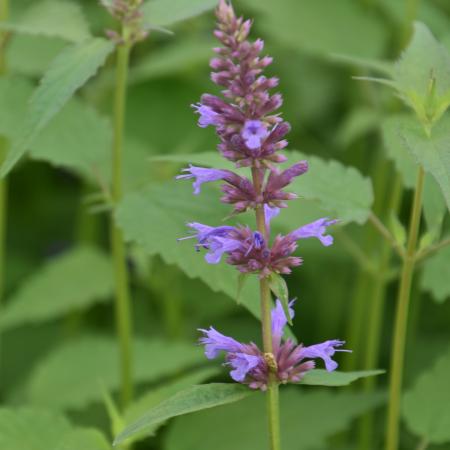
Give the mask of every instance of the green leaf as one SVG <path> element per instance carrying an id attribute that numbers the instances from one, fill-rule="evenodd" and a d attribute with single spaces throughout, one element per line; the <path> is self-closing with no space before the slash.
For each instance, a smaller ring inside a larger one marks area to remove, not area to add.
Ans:
<path id="1" fill-rule="evenodd" d="M 42 410 L 28 408 L 10 409 L 2 408 L 0 411 L 0 448 L 10 450 L 78 450 L 82 449 L 87 450 L 110 450 L 111 448 L 103 435 L 99 431 L 91 429 L 75 428 L 71 426 L 67 419 L 63 416 L 55 413 Z"/>
<path id="2" fill-rule="evenodd" d="M 45 37 L 36 38 L 35 36 L 27 35 L 16 35 L 11 38 L 5 51 L 6 59 L 8 62 L 8 68 L 11 73 L 37 78 L 40 78 L 48 68 L 55 57 L 67 46 L 67 42 L 60 39 Z"/>
<path id="3" fill-rule="evenodd" d="M 192 278 L 199 278 L 215 292 L 225 292 L 231 299 L 236 300 L 236 269 L 222 263 L 215 265 L 208 264 L 204 259 L 204 253 L 194 251 L 194 241 L 187 241 L 177 242 L 176 239 L 190 235 L 186 223 L 196 221 L 214 226 L 221 224 L 223 220 L 229 213 L 229 208 L 222 204 L 218 200 L 219 193 L 207 188 L 203 191 L 200 198 L 193 195 L 190 187 L 183 183 L 173 181 L 164 184 L 152 186 L 142 191 L 131 193 L 123 199 L 116 212 L 116 219 L 118 224 L 123 230 L 126 240 L 136 242 L 150 255 L 159 254 L 167 264 L 175 264 L 187 275 Z M 241 298 L 244 305 L 255 315 L 259 316 L 259 294 L 256 277 L 251 277 L 244 288 Z"/>
<path id="4" fill-rule="evenodd" d="M 378 375 L 385 374 L 385 370 L 373 370 L 349 372 L 345 372 L 335 371 L 331 372 L 321 369 L 316 369 L 306 373 L 304 377 L 299 384 L 319 386 L 346 386 L 359 379 Z"/>
<path id="5" fill-rule="evenodd" d="M 426 135 L 422 128 L 419 124 L 412 124 L 408 126 L 403 126 L 400 132 L 410 153 L 421 166 L 435 178 L 440 187 L 445 199 L 448 209 L 450 209 L 450 117 L 445 117 L 434 126 L 430 137 Z"/>
<path id="6" fill-rule="evenodd" d="M 258 26 L 290 48 L 297 48 L 321 55 L 326 56 L 333 53 L 343 53 L 350 56 L 377 58 L 383 54 L 387 37 L 387 31 L 382 22 L 356 2 L 349 0 L 340 0 L 336 2 L 325 0 L 285 0 L 281 7 L 275 7 L 272 0 L 245 0 L 248 4 L 254 7 L 256 11 L 262 11 L 258 21 Z"/>
<path id="7" fill-rule="evenodd" d="M 386 150 L 389 157 L 394 163 L 402 178 L 403 184 L 410 189 L 414 189 L 417 177 L 418 165 L 414 157 L 409 151 L 408 147 L 405 140 L 402 136 L 402 129 L 417 129 L 417 124 L 416 119 L 411 115 L 400 114 L 393 115 L 383 120 L 382 126 L 383 138 Z M 433 239 L 439 236 L 445 214 L 447 210 L 444 198 L 438 184 L 430 174 L 426 175 L 423 197 L 424 216 L 427 223 L 427 229 L 432 235 Z"/>
<path id="8" fill-rule="evenodd" d="M 422 278 L 421 280 L 422 288 L 430 292 L 437 303 L 442 303 L 450 297 L 450 247 L 446 247 L 435 254 L 425 261 Z"/>
<path id="9" fill-rule="evenodd" d="M 151 427 L 170 418 L 202 410 L 212 408 L 229 403 L 233 403 L 251 395 L 252 391 L 247 387 L 239 384 L 225 384 L 214 383 L 204 385 L 194 386 L 178 393 L 172 397 L 164 401 L 154 408 L 149 411 L 137 421 L 129 426 L 115 438 L 114 444 L 116 445 L 121 443 L 148 427 Z"/>
<path id="10" fill-rule="evenodd" d="M 236 303 L 239 304 L 242 293 L 242 291 L 246 282 L 248 278 L 249 274 L 243 273 L 239 273 L 238 277 L 237 286 L 236 299 Z"/>
<path id="11" fill-rule="evenodd" d="M 152 0 L 145 3 L 143 7 L 143 10 L 145 21 L 154 26 L 168 26 L 181 21 L 185 20 L 203 13 L 217 6 L 217 0 Z"/>
<path id="12" fill-rule="evenodd" d="M 370 179 L 362 176 L 355 168 L 342 165 L 341 163 L 333 160 L 326 161 L 318 157 L 302 154 L 298 152 L 293 152 L 289 160 L 293 162 L 302 159 L 307 159 L 309 164 L 309 172 L 295 179 L 288 189 L 296 193 L 302 198 L 318 201 L 327 214 L 334 215 L 342 222 L 355 222 L 361 224 L 365 222 L 369 216 L 373 200 L 373 191 Z"/>
<path id="13" fill-rule="evenodd" d="M 114 50 L 114 45 L 106 39 L 96 38 L 68 48 L 55 58 L 32 97 L 30 103 L 23 133 L 8 153 L 6 160 L 0 169 L 0 176 L 4 176 L 11 170 L 33 141 L 50 121 L 56 115 L 75 92 L 91 78 L 104 63 L 107 57 Z"/>
<path id="14" fill-rule="evenodd" d="M 6 136 L 11 140 L 17 137 L 21 133 L 26 112 L 27 103 L 33 91 L 33 85 L 26 79 L 17 76 L 13 77 L 0 77 L 0 135 Z"/>
<path id="15" fill-rule="evenodd" d="M 405 394 L 402 407 L 403 416 L 409 430 L 425 439 L 431 444 L 442 444 L 450 441 L 450 350 L 445 355 L 437 361 L 433 367 L 427 370 L 419 376 L 413 387 Z"/>
<path id="16" fill-rule="evenodd" d="M 135 422 L 148 411 L 179 392 L 204 381 L 219 373 L 218 368 L 202 368 L 169 382 L 164 384 L 157 388 L 152 389 L 145 393 L 130 405 L 125 412 L 125 418 L 126 424 L 130 425 Z M 150 435 L 153 435 L 161 424 L 161 421 L 152 425 L 146 426 L 144 430 L 133 435 L 133 437 L 126 440 L 130 443 Z M 125 425 L 114 434 L 117 435 L 126 428 Z"/>
<path id="17" fill-rule="evenodd" d="M 108 391 L 117 390 L 120 384 L 119 364 L 116 339 L 111 337 L 86 336 L 75 341 L 64 342 L 39 363 L 31 375 L 26 390 L 27 397 L 32 404 L 37 404 L 59 409 L 79 409 L 85 407 L 92 402 L 101 400 L 102 396 L 99 386 L 99 381 Z M 146 339 L 134 339 L 134 380 L 136 384 L 155 382 L 176 373 L 182 369 L 191 367 L 204 361 L 204 355 L 198 347 L 188 344 Z"/>
<path id="18" fill-rule="evenodd" d="M 38 2 L 33 2 L 32 6 L 21 15 L 16 21 L 0 22 L 0 30 L 12 31 L 10 32 L 61 38 L 71 42 L 80 42 L 91 37 L 87 23 L 85 19 L 80 5 L 72 1 L 60 0 L 45 0 Z"/>
<path id="19" fill-rule="evenodd" d="M 105 168 L 109 166 L 112 141 L 112 128 L 108 119 L 99 115 L 93 107 L 75 97 L 70 100 L 59 113 L 30 145 L 30 158 L 46 161 L 57 167 L 63 167 L 85 176 L 92 180 L 100 177 L 103 182 L 109 183 L 109 177 Z M 75 134 L 78 139 L 72 139 Z"/>
<path id="20" fill-rule="evenodd" d="M 355 418 L 382 403 L 383 395 L 346 392 L 333 392 L 317 389 L 307 392 L 307 388 L 303 389 L 289 387 L 280 391 L 281 411 L 281 422 L 283 426 L 283 448 L 291 450 L 304 449 L 330 448 L 326 441 L 331 435 L 346 430 Z M 166 442 L 166 450 L 183 450 L 204 449 L 225 450 L 234 449 L 259 450 L 267 448 L 268 436 L 267 437 L 265 395 L 255 395 L 237 403 L 177 418 L 168 431 Z"/>
<path id="21" fill-rule="evenodd" d="M 50 261 L 33 273 L 30 278 L 25 280 L 17 291 L 13 294 L 4 308 L 0 320 L 0 329 L 5 330 L 25 324 L 38 323 L 63 316 L 72 311 L 86 308 L 96 302 L 106 300 L 113 292 L 113 281 L 112 264 L 107 256 L 95 248 L 89 247 L 77 247 Z"/>
<path id="22" fill-rule="evenodd" d="M 450 55 L 446 48 L 437 42 L 427 27 L 423 24 L 416 22 L 414 29 L 414 34 L 411 42 L 395 66 L 394 77 L 396 87 L 402 94 L 405 99 L 414 109 L 423 123 L 432 122 L 440 118 L 450 104 L 450 99 L 445 99 L 450 93 Z M 434 95 L 430 89 L 432 80 L 435 80 Z"/>
<path id="23" fill-rule="evenodd" d="M 289 324 L 292 325 L 292 322 L 289 310 L 289 294 L 287 284 L 283 277 L 280 274 L 272 273 L 268 279 L 270 288 L 273 293 L 281 302 L 286 319 Z"/>

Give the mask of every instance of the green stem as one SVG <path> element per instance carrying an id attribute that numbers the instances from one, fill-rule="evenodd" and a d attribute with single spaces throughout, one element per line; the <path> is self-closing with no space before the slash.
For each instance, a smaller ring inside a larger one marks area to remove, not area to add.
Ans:
<path id="1" fill-rule="evenodd" d="M 132 350 L 132 327 L 131 306 L 126 259 L 126 248 L 121 229 L 116 226 L 111 216 L 111 243 L 113 259 L 115 280 L 116 314 L 116 323 L 119 342 L 120 354 L 121 386 L 121 400 L 123 409 L 129 403 L 133 395 L 132 367 L 133 363 Z M 117 52 L 115 93 L 114 100 L 114 132 L 112 162 L 112 197 L 115 205 L 119 202 L 122 196 L 122 167 L 124 124 L 126 103 L 126 91 L 130 48 L 128 44 L 118 45 Z"/>
<path id="2" fill-rule="evenodd" d="M 410 221 L 406 254 L 403 263 L 397 307 L 391 358 L 391 367 L 389 393 L 389 401 L 387 423 L 387 431 L 386 450 L 397 450 L 399 437 L 399 421 L 404 359 L 406 334 L 410 301 L 411 287 L 415 263 L 417 243 L 418 238 L 421 214 L 424 179 L 424 170 L 420 167 L 418 173 L 414 198 Z"/>
<path id="3" fill-rule="evenodd" d="M 2 301 L 4 292 L 5 276 L 5 252 L 6 236 L 7 214 L 8 182 L 7 178 L 0 179 L 0 313 L 1 311 Z M 7 70 L 4 51 L 7 37 L 7 33 L 0 33 L 0 75 L 5 74 Z M 9 0 L 0 0 L 0 22 L 8 20 L 9 6 Z M 0 135 L 0 166 L 3 162 L 3 159 L 6 154 L 8 146 L 8 140 Z M 1 356 L 0 358 L 0 365 L 1 363 Z"/>
<path id="4" fill-rule="evenodd" d="M 271 296 L 269 283 L 267 277 L 260 279 L 260 296 L 263 348 L 266 359 L 269 366 L 269 378 L 267 394 L 268 423 L 270 450 L 281 450 L 280 424 L 279 391 L 279 385 L 276 379 L 276 364 L 273 353 L 271 322 Z M 267 241 L 268 235 L 266 227 L 264 208 L 261 206 L 256 208 L 256 222 L 258 231 L 263 235 Z M 257 169 L 252 169 L 253 181 L 257 193 L 261 193 L 262 184 L 261 175 Z"/>
<path id="5" fill-rule="evenodd" d="M 386 291 L 386 287 L 388 280 L 388 273 L 390 269 L 390 262 L 392 255 L 392 249 L 388 242 L 384 240 L 380 243 L 381 249 L 377 266 L 375 271 L 376 275 L 371 291 L 371 298 L 369 302 L 367 330 L 367 341 L 363 366 L 363 370 L 369 370 L 374 369 L 378 366 L 381 340 L 383 325 L 383 314 L 385 305 Z M 361 424 L 359 432 L 359 449 L 369 450 L 373 447 L 374 437 L 374 412 L 369 412 L 361 418 Z M 389 201 L 386 212 L 397 211 L 400 203 L 402 190 L 402 181 L 400 176 L 396 173 Z M 377 380 L 373 377 L 368 377 L 363 380 L 363 388 L 365 392 L 369 393 L 375 390 Z"/>

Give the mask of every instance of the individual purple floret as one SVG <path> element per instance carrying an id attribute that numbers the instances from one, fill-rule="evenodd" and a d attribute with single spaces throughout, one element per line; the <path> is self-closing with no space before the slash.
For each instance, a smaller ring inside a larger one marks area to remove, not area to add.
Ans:
<path id="1" fill-rule="evenodd" d="M 218 264 L 224 254 L 228 255 L 226 262 L 237 267 L 241 273 L 259 273 L 261 278 L 269 276 L 272 272 L 287 274 L 291 272 L 291 268 L 302 264 L 302 258 L 290 256 L 296 249 L 298 240 L 314 237 L 318 238 L 324 246 L 332 245 L 332 237 L 325 234 L 327 226 L 336 223 L 325 218 L 299 228 L 285 236 L 278 235 L 275 239 L 271 249 L 266 240 L 259 232 L 252 231 L 249 227 L 241 226 L 226 226 L 212 227 L 197 223 L 191 223 L 187 225 L 194 231 L 193 235 L 181 239 L 196 238 L 198 243 L 197 248 L 206 248 L 208 252 L 205 257 L 206 261 L 211 264 Z M 266 226 L 269 227 L 270 219 L 279 213 L 279 209 L 266 207 Z"/>
<path id="2" fill-rule="evenodd" d="M 236 17 L 232 6 L 224 0 L 220 0 L 217 10 L 217 29 L 214 34 L 223 46 L 215 49 L 217 56 L 211 60 L 210 66 L 213 70 L 211 77 L 212 81 L 223 88 L 222 93 L 225 99 L 209 94 L 202 95 L 200 103 L 193 106 L 199 115 L 199 126 L 204 127 L 209 125 L 214 126 L 221 141 L 218 147 L 223 156 L 241 166 L 261 167 L 285 161 L 285 156 L 276 153 L 288 144 L 283 138 L 290 130 L 289 124 L 283 121 L 275 111 L 282 105 L 282 97 L 278 93 L 271 95 L 268 91 L 278 86 L 278 79 L 274 77 L 268 78 L 261 73 L 272 61 L 271 57 L 261 55 L 264 45 L 263 41 L 259 39 L 252 43 L 247 40 L 251 27 L 251 21 Z"/>
<path id="3" fill-rule="evenodd" d="M 310 359 L 323 359 L 327 371 L 333 371 L 339 366 L 332 358 L 336 352 L 343 351 L 349 352 L 350 350 L 338 349 L 346 342 L 338 340 L 332 340 L 307 347 L 295 344 L 292 340 L 288 339 L 282 343 L 283 330 L 288 323 L 280 301 L 277 299 L 276 306 L 272 310 L 272 336 L 273 358 L 268 358 L 254 343 L 244 344 L 220 333 L 211 327 L 207 330 L 201 329 L 203 336 L 199 340 L 205 347 L 205 354 L 208 359 L 215 359 L 222 350 L 226 353 L 226 364 L 232 368 L 230 375 L 235 381 L 246 384 L 253 389 L 266 390 L 269 379 L 269 373 L 272 369 L 278 383 L 299 383 L 306 373 L 315 367 L 315 362 Z M 292 320 L 294 316 L 292 300 L 289 305 L 289 312 Z"/>

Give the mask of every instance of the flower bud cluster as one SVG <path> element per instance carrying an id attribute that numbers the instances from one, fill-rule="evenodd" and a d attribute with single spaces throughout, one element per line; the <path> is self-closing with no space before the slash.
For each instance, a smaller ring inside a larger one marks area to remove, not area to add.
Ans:
<path id="1" fill-rule="evenodd" d="M 122 45 L 126 43 L 131 45 L 142 40 L 146 39 L 148 35 L 148 30 L 143 29 L 143 15 L 141 8 L 144 0 L 100 0 L 101 3 L 115 19 L 121 23 L 124 30 L 126 30 L 126 36 L 120 34 L 114 30 L 106 30 L 106 35 L 114 42 L 118 45 Z"/>

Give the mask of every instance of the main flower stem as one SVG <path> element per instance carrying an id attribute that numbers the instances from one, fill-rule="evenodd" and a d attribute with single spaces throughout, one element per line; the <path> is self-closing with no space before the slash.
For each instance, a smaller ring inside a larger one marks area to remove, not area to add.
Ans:
<path id="1" fill-rule="evenodd" d="M 399 420 L 403 372 L 405 349 L 406 334 L 410 301 L 411 288 L 416 258 L 416 252 L 419 230 L 422 206 L 422 200 L 424 181 L 424 170 L 420 167 L 418 173 L 412 210 L 410 220 L 406 253 L 403 263 L 397 307 L 393 342 L 391 358 L 391 368 L 389 392 L 389 401 L 387 423 L 387 431 L 386 450 L 397 450 L 399 437 Z"/>
<path id="2" fill-rule="evenodd" d="M 121 401 L 123 409 L 129 403 L 133 395 L 132 368 L 133 364 L 132 345 L 132 327 L 131 306 L 126 259 L 126 248 L 122 232 L 116 225 L 112 216 L 111 219 L 111 245 L 114 265 L 116 308 L 116 324 L 119 342 L 120 354 L 121 386 Z M 118 46 L 117 51 L 115 95 L 114 96 L 114 131 L 112 161 L 112 197 L 115 205 L 119 202 L 122 196 L 122 166 L 123 146 L 124 124 L 126 104 L 126 91 L 130 48 L 130 44 L 126 43 Z"/>
<path id="3" fill-rule="evenodd" d="M 279 385 L 276 379 L 275 372 L 276 368 L 270 367 L 270 363 L 274 363 L 272 339 L 271 318 L 271 296 L 269 283 L 267 278 L 260 279 L 260 298 L 263 346 L 264 352 L 269 364 L 269 380 L 267 394 L 267 402 L 270 450 L 281 450 L 280 424 L 279 391 Z M 256 208 L 256 223 L 258 231 L 263 235 L 266 242 L 269 237 L 267 231 L 264 209 L 262 205 Z M 253 183 L 257 193 L 261 195 L 262 185 L 262 176 L 257 169 L 252 169 Z"/>

